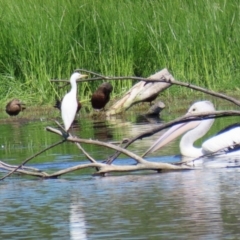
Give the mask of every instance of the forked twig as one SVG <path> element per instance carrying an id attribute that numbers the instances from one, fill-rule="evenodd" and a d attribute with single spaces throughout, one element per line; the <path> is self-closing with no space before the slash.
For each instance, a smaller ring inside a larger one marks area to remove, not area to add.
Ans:
<path id="1" fill-rule="evenodd" d="M 65 140 L 71 141 L 69 142 L 74 142 L 90 144 L 98 145 L 99 146 L 103 146 L 120 152 L 128 156 L 133 159 L 139 163 L 143 163 L 147 162 L 147 161 L 134 153 L 126 149 L 124 149 L 113 144 L 108 143 L 99 141 L 98 140 L 86 139 L 82 139 L 75 137 L 70 136 Z M 62 132 L 60 130 L 50 127 L 46 127 L 46 130 L 52 132 L 61 136 L 62 136 Z"/>
<path id="2" fill-rule="evenodd" d="M 90 161 L 90 162 L 95 163 L 97 163 L 97 161 L 90 156 L 83 148 L 80 144 L 81 143 L 76 142 L 75 143 L 77 146 L 83 153 Z"/>

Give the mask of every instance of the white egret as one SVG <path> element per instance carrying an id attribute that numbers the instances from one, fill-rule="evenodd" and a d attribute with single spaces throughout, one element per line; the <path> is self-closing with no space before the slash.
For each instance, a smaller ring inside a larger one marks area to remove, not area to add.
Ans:
<path id="1" fill-rule="evenodd" d="M 76 114 L 78 106 L 77 95 L 77 84 L 76 82 L 77 80 L 87 76 L 88 75 L 83 75 L 77 72 L 76 72 L 72 74 L 70 79 L 71 89 L 64 97 L 61 104 L 61 115 L 63 120 L 65 131 L 68 132 L 70 127 L 71 126 Z"/>
<path id="2" fill-rule="evenodd" d="M 218 134 L 207 140 L 202 144 L 201 148 L 197 148 L 193 145 L 195 141 L 205 135 L 211 127 L 215 119 L 208 119 L 204 120 L 192 121 L 176 125 L 172 127 L 167 131 L 148 149 L 145 154 L 153 152 L 162 147 L 182 134 L 185 133 L 181 139 L 180 144 L 180 149 L 182 156 L 186 157 L 195 158 L 200 157 L 205 154 L 210 154 L 224 149 L 224 155 L 227 154 L 227 156 L 238 155 L 240 156 L 240 124 L 234 124 L 227 127 L 219 132 Z M 215 111 L 213 104 L 209 101 L 201 101 L 193 104 L 189 109 L 186 115 L 190 115 L 196 113 L 205 113 Z"/>

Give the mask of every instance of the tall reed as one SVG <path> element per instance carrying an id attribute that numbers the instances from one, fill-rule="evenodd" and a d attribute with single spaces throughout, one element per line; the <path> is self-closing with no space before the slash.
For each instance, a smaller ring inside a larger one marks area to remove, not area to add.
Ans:
<path id="1" fill-rule="evenodd" d="M 201 1 L 175 0 L 171 1 L 153 0 L 142 0 L 136 1 L 124 0 L 120 1 L 104 0 L 59 0 L 55 1 L 45 0 L 38 1 L 22 0 L 0 0 L 0 81 L 1 85 L 0 94 L 3 103 L 8 99 L 17 95 L 28 100 L 32 104 L 47 104 L 52 102 L 56 96 L 62 96 L 68 89 L 59 90 L 56 85 L 50 82 L 50 78 L 69 78 L 73 70 L 77 68 L 85 68 L 102 74 L 115 76 L 132 75 L 145 77 L 165 67 L 171 71 L 175 78 L 215 90 L 232 90 L 239 89 L 238 79 L 240 74 L 239 68 L 240 36 L 239 32 L 240 18 L 240 5 L 238 1 L 211 0 Z M 92 82 L 79 84 L 79 94 L 81 99 L 88 99 L 99 83 Z M 120 94 L 125 90 L 131 87 L 132 81 L 114 81 L 114 94 Z M 187 91 L 179 88 L 174 88 L 168 93 Z"/>

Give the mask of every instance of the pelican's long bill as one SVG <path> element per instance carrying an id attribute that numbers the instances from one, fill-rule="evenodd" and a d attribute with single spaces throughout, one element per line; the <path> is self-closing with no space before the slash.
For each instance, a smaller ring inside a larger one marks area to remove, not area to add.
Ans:
<path id="1" fill-rule="evenodd" d="M 166 145 L 166 144 L 170 142 L 187 131 L 192 129 L 196 127 L 200 124 L 200 121 L 191 121 L 189 122 L 178 124 L 172 127 L 161 136 L 144 154 L 143 157 L 147 155 L 149 153 L 151 153 Z"/>

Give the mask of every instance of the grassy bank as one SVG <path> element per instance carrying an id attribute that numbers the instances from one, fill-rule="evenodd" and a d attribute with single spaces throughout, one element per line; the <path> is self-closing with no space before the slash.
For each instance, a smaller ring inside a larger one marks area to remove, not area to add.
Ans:
<path id="1" fill-rule="evenodd" d="M 122 76 L 127 75 L 141 76 L 145 77 L 165 67 L 171 71 L 175 78 L 215 90 L 235 90 L 239 88 L 240 63 L 240 36 L 239 32 L 240 18 L 240 3 L 236 1 L 210 0 L 202 1 L 172 0 L 174 1 L 150 0 L 133 1 L 127 0 L 118 1 L 108 0 L 58 0 L 54 1 L 46 0 L 37 1 L 23 0 L 0 0 L 0 30 L 0 92 L 1 104 L 5 104 L 8 99 L 17 96 L 32 104 L 51 104 L 57 95 L 61 96 L 67 91 L 57 89 L 56 85 L 49 82 L 50 78 L 68 78 L 75 68 L 85 68 L 106 75 Z M 84 83 L 79 86 L 79 95 L 81 99 L 88 99 L 91 93 L 99 83 Z M 119 94 L 133 84 L 129 81 L 114 81 L 114 94 Z M 168 94 L 189 91 L 182 88 L 179 92 L 177 87 L 168 90 Z"/>

